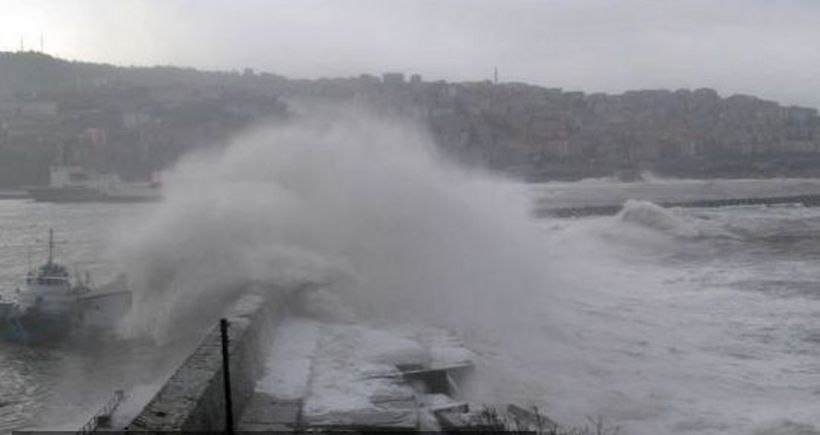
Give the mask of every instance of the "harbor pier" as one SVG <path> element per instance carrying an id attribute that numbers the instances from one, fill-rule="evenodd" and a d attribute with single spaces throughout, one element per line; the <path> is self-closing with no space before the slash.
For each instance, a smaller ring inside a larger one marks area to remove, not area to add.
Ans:
<path id="1" fill-rule="evenodd" d="M 124 428 L 128 431 L 145 432 L 206 431 L 224 430 L 227 420 L 222 365 L 222 348 L 219 328 L 215 326 L 135 418 Z M 253 395 L 256 381 L 263 371 L 266 347 L 271 341 L 270 333 L 281 318 L 286 305 L 284 292 L 270 292 L 267 298 L 252 294 L 242 297 L 228 311 L 225 317 L 230 322 L 229 335 L 229 346 L 231 373 L 231 394 L 235 413 L 241 413 Z"/>
<path id="2" fill-rule="evenodd" d="M 302 290 L 267 289 L 263 295 L 249 294 L 237 300 L 223 315 L 229 323 L 228 336 L 231 410 L 235 421 L 230 425 L 227 411 L 220 331 L 217 324 L 152 397 L 135 415 L 112 414 L 110 429 L 133 432 L 224 431 L 230 426 L 238 432 L 294 432 L 307 430 L 382 431 L 415 432 L 427 428 L 424 413 L 431 415 L 442 410 L 466 412 L 469 405 L 458 401 L 459 385 L 467 381 L 473 372 L 472 362 L 468 358 L 435 356 L 435 350 L 410 347 L 412 351 L 397 348 L 396 343 L 406 343 L 385 332 L 357 324 L 328 322 L 303 317 L 295 307 Z M 373 351 L 376 343 L 385 344 L 388 349 L 371 364 L 358 356 Z M 341 391 L 354 391 L 352 400 L 336 395 Z M 442 353 L 438 342 L 439 353 L 454 354 L 451 347 Z M 270 378 L 279 383 L 271 387 Z"/>

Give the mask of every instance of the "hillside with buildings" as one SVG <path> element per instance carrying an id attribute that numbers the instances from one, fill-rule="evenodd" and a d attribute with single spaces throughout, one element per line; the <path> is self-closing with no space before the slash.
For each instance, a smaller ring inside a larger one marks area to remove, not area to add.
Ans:
<path id="1" fill-rule="evenodd" d="M 409 117 L 428 126 L 439 147 L 459 160 L 533 180 L 572 179 L 647 170 L 666 175 L 688 177 L 820 176 L 820 119 L 816 109 L 784 106 L 748 95 L 720 96 L 715 90 L 639 90 L 617 95 L 581 93 L 516 83 L 424 81 L 420 76 L 394 73 L 334 79 L 296 80 L 254 71 L 208 72 L 172 67 L 126 67 L 66 61 L 35 52 L 0 53 L 0 187 L 12 187 L 47 183 L 48 165 L 58 163 L 79 164 L 141 180 L 170 165 L 191 149 L 225 145 L 233 134 L 260 120 L 282 121 L 294 115 L 293 101 L 355 101 L 373 106 L 381 111 Z"/>

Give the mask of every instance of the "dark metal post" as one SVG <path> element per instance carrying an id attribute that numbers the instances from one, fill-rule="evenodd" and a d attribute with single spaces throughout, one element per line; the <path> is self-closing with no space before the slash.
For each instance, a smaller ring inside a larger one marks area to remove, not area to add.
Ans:
<path id="1" fill-rule="evenodd" d="M 227 320 L 223 318 L 220 321 L 222 353 L 223 373 L 226 414 L 226 433 L 230 434 L 234 434 L 234 427 L 232 403 L 232 399 L 230 379 L 229 358 L 229 345 L 228 328 L 229 324 Z"/>

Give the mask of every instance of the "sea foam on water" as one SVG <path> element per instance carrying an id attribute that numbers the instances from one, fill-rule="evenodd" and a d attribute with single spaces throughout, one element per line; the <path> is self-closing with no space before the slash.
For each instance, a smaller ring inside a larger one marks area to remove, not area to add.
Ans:
<path id="1" fill-rule="evenodd" d="M 546 291 L 548 274 L 542 258 L 548 247 L 538 241 L 542 233 L 528 215 L 526 198 L 515 183 L 464 172 L 443 160 L 421 128 L 357 113 L 336 112 L 309 117 L 282 127 L 261 128 L 242 137 L 221 152 L 193 156 L 180 164 L 166 179 L 166 199 L 149 221 L 126 239 L 122 263 L 136 292 L 136 310 L 125 326 L 130 333 L 148 333 L 160 340 L 190 321 L 212 315 L 232 290 L 247 282 L 262 281 L 286 283 L 304 280 L 329 283 L 363 318 L 413 318 L 456 326 L 471 322 L 495 331 L 495 322 L 514 321 L 515 313 L 530 306 L 524 299 Z"/>
<path id="2" fill-rule="evenodd" d="M 166 177 L 165 200 L 146 221 L 121 241 L 121 264 L 135 293 L 135 309 L 123 326 L 123 333 L 169 342 L 210 324 L 247 283 L 261 282 L 285 287 L 307 282 L 317 284 L 344 305 L 345 317 L 367 322 L 418 323 L 448 328 L 461 336 L 476 353 L 479 376 L 466 392 L 471 400 L 539 405 L 551 417 L 567 423 L 584 422 L 586 416 L 601 416 L 634 434 L 681 433 L 743 433 L 758 423 L 743 416 L 749 409 L 768 410 L 773 406 L 743 396 L 754 391 L 783 399 L 803 395 L 754 383 L 760 370 L 774 377 L 778 368 L 751 360 L 738 361 L 722 349 L 749 344 L 726 319 L 743 319 L 742 302 L 757 306 L 753 295 L 731 295 L 688 288 L 691 271 L 662 267 L 657 261 L 686 239 L 695 244 L 711 233 L 684 213 L 671 214 L 651 204 L 630 203 L 622 216 L 571 221 L 536 221 L 529 215 L 530 200 L 521 184 L 482 172 L 463 170 L 441 156 L 423 127 L 345 107 L 312 112 L 284 125 L 261 127 L 234 140 L 226 149 L 189 156 Z M 758 418 L 771 420 L 806 413 L 777 408 Z"/>

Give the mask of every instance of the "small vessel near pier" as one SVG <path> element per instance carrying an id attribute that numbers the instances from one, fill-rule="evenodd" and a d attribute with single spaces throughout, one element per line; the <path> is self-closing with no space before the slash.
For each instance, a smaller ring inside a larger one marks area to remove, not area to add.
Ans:
<path id="1" fill-rule="evenodd" d="M 116 322 L 131 309 L 131 293 L 125 288 L 124 279 L 120 279 L 101 288 L 94 288 L 88 274 L 83 278 L 78 276 L 72 279 L 65 266 L 54 261 L 54 252 L 55 244 L 53 230 L 49 230 L 48 255 L 47 261 L 36 270 L 28 270 L 23 287 L 16 290 L 13 299 L 9 301 L 0 300 L 0 339 L 30 344 L 46 343 L 60 341 L 75 337 L 100 337 L 112 334 L 116 326 Z"/>

